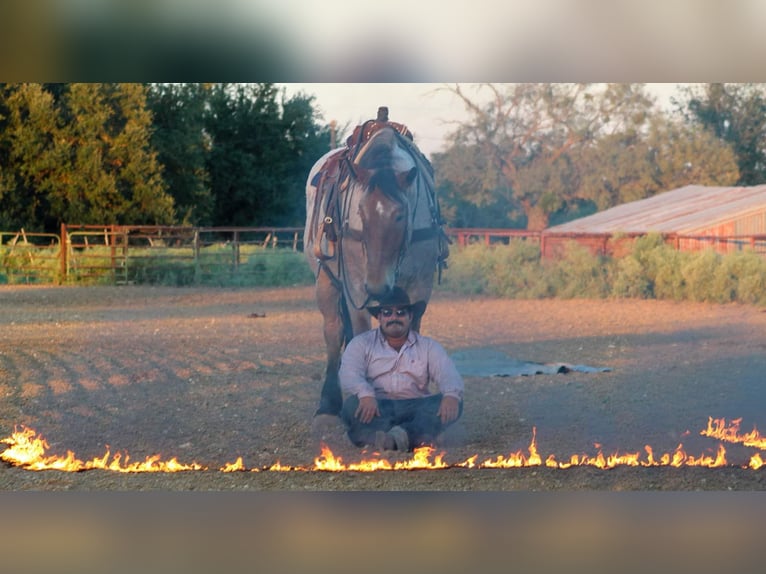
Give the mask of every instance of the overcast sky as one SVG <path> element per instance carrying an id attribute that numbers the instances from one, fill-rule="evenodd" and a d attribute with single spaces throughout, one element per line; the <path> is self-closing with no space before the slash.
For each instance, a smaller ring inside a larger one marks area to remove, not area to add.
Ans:
<path id="1" fill-rule="evenodd" d="M 352 127 L 376 116 L 378 106 L 389 106 L 389 120 L 405 124 L 414 134 L 416 143 L 427 156 L 442 150 L 446 135 L 453 130 L 455 122 L 466 118 L 464 106 L 443 84 L 433 83 L 346 83 L 302 84 L 283 84 L 289 96 L 300 92 L 315 96 L 315 104 L 327 123 L 335 119 L 340 127 L 347 125 Z M 678 84 L 646 84 L 650 91 L 661 101 L 667 102 L 676 92 Z"/>

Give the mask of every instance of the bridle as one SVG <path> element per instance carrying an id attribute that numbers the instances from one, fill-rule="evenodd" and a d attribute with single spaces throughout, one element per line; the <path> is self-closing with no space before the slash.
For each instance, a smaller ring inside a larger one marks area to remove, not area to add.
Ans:
<path id="1" fill-rule="evenodd" d="M 341 211 L 343 215 L 339 245 L 339 270 L 341 278 L 346 276 L 346 259 L 343 252 L 343 239 L 347 238 L 356 241 L 361 244 L 363 254 L 367 257 L 367 241 L 365 236 L 364 229 L 356 229 L 349 226 L 348 216 L 354 193 L 369 193 L 369 190 L 363 188 L 363 184 L 352 168 L 349 176 L 358 184 L 354 187 L 350 181 L 344 199 L 344 204 Z M 399 248 L 394 269 L 394 284 L 399 276 L 402 263 L 406 255 L 412 236 L 412 228 L 414 213 L 417 207 L 420 184 L 420 177 L 416 176 L 417 188 L 413 209 L 410 208 L 410 203 L 407 198 L 406 190 L 400 190 L 401 196 L 395 196 L 384 190 L 380 190 L 383 194 L 406 208 L 407 214 L 402 242 Z M 349 289 L 347 281 L 340 281 L 345 297 L 356 310 L 362 310 L 372 301 L 372 297 L 368 292 L 362 304 L 357 303 Z"/>
<path id="2" fill-rule="evenodd" d="M 359 242 L 366 257 L 367 247 L 363 230 L 352 228 L 349 224 L 349 213 L 353 204 L 355 194 L 365 193 L 365 185 L 356 174 L 352 160 L 347 155 L 343 160 L 346 165 L 348 177 L 341 187 L 344 191 L 336 195 L 337 211 L 341 221 L 338 230 L 337 254 L 338 268 L 338 276 L 334 274 L 325 261 L 319 260 L 320 267 L 325 271 L 335 287 L 342 292 L 346 301 L 356 310 L 363 310 L 373 300 L 368 292 L 361 303 L 355 300 L 348 284 L 344 279 L 347 275 L 347 263 L 342 243 L 347 239 Z M 403 240 L 398 253 L 394 270 L 395 282 L 398 278 L 409 248 L 411 244 L 430 239 L 437 239 L 441 228 L 441 222 L 437 203 L 434 194 L 425 193 L 430 213 L 430 226 L 415 230 L 415 222 L 425 185 L 422 165 L 415 161 L 418 171 L 413 184 L 415 188 L 411 202 L 407 190 L 392 199 L 407 205 L 407 217 Z M 415 159 L 409 143 L 401 134 L 395 132 L 397 141 L 409 155 Z M 361 149 L 358 144 L 350 157 L 354 159 Z M 380 191 L 390 197 L 392 195 L 385 190 Z"/>

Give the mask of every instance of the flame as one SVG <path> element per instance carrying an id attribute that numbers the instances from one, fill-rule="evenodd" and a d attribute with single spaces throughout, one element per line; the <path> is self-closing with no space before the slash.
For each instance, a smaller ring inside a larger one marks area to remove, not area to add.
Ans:
<path id="1" fill-rule="evenodd" d="M 531 441 L 526 452 L 519 451 L 478 462 L 480 456 L 474 455 L 461 462 L 446 463 L 444 452 L 437 453 L 432 447 L 416 448 L 410 459 L 390 461 L 375 453 L 377 457 L 347 464 L 340 456 L 336 456 L 326 444 L 321 444 L 321 453 L 313 460 L 313 466 L 297 466 L 285 465 L 278 461 L 265 468 L 247 468 L 242 457 L 217 469 L 221 472 L 251 471 L 293 472 L 310 471 L 339 472 L 372 472 L 386 470 L 434 470 L 451 468 L 486 469 L 501 469 L 545 466 L 549 468 L 564 469 L 579 466 L 590 466 L 605 470 L 620 466 L 641 467 L 671 466 L 676 468 L 693 466 L 713 468 L 727 466 L 726 450 L 720 442 L 715 453 L 696 456 L 688 454 L 680 443 L 673 451 L 656 455 L 649 445 L 644 446 L 644 451 L 604 454 L 599 444 L 594 445 L 597 450 L 596 455 L 576 454 L 560 461 L 552 454 L 543 459 L 538 450 L 535 426 L 533 427 Z M 47 455 L 49 443 L 30 428 L 24 427 L 1 441 L 10 446 L 0 454 L 0 459 L 11 465 L 34 471 L 51 470 L 74 472 L 97 469 L 126 473 L 196 471 L 207 471 L 207 467 L 195 462 L 184 464 L 173 458 L 164 461 L 159 454 L 138 462 L 131 462 L 129 456 L 118 453 L 112 455 L 108 446 L 104 455 L 87 461 L 79 460 L 71 450 L 64 457 Z M 725 419 L 709 418 L 707 427 L 700 434 L 725 442 L 738 443 L 766 450 L 766 441 L 755 428 L 750 433 L 740 434 L 741 419 L 735 419 L 727 426 Z M 760 453 L 756 453 L 743 468 L 759 469 L 766 464 Z"/>
<path id="2" fill-rule="evenodd" d="M 234 472 L 241 471 L 246 471 L 242 457 L 238 457 L 234 463 L 227 463 L 222 467 L 219 470 L 224 473 Z"/>
<path id="3" fill-rule="evenodd" d="M 732 420 L 728 428 L 724 418 L 716 419 L 709 417 L 707 428 L 700 432 L 701 435 L 732 443 L 740 443 L 746 446 L 755 447 L 761 449 L 766 449 L 766 438 L 761 435 L 755 427 L 752 431 L 746 434 L 739 434 L 740 426 L 742 419 L 740 418 Z"/>
<path id="4" fill-rule="evenodd" d="M 15 430 L 11 436 L 0 441 L 10 445 L 0 456 L 1 459 L 13 465 L 29 470 L 57 470 L 71 472 L 99 469 L 125 473 L 170 472 L 206 470 L 203 466 L 196 463 L 182 464 L 175 457 L 167 461 L 162 461 L 160 455 L 155 455 L 148 457 L 143 461 L 130 463 L 128 454 L 122 461 L 122 456 L 118 453 L 112 456 L 108 447 L 106 453 L 101 457 L 96 457 L 89 461 L 84 461 L 77 459 L 72 451 L 67 451 L 66 457 L 50 456 L 44 456 L 50 445 L 32 429 L 23 426 L 22 430 Z"/>

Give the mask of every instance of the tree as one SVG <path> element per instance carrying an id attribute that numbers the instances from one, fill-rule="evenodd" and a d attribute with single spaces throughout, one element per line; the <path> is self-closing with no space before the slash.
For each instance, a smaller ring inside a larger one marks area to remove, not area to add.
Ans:
<path id="1" fill-rule="evenodd" d="M 2 105 L 0 131 L 0 224 L 4 229 L 24 228 L 35 231 L 43 231 L 49 207 L 48 192 L 50 187 L 55 181 L 58 168 L 60 143 L 56 138 L 59 128 L 59 120 L 54 107 L 53 97 L 38 84 L 4 85 L 0 94 Z"/>
<path id="2" fill-rule="evenodd" d="M 471 120 L 463 123 L 453 135 L 452 146 L 435 159 L 442 194 L 448 204 L 445 213 L 459 210 L 466 214 L 465 204 L 505 212 L 508 225 L 520 211 L 525 215 L 527 228 L 537 230 L 547 227 L 554 216 L 558 222 L 569 219 L 580 211 L 604 209 L 688 184 L 713 185 L 734 185 L 739 173 L 731 146 L 697 126 L 681 122 L 657 109 L 641 84 L 609 84 L 604 86 L 520 84 L 507 87 L 491 86 L 492 98 L 483 107 L 466 96 L 458 85 L 454 89 L 472 111 Z"/>
<path id="3" fill-rule="evenodd" d="M 210 138 L 205 129 L 209 94 L 212 87 L 207 84 L 190 83 L 186 84 L 154 84 L 147 87 L 147 104 L 153 115 L 152 145 L 158 155 L 158 160 L 163 167 L 163 178 L 167 186 L 167 190 L 174 200 L 178 217 L 184 223 L 194 225 L 212 225 L 213 219 L 214 202 L 207 165 L 211 148 Z"/>
<path id="4" fill-rule="evenodd" d="M 127 224 L 173 222 L 173 199 L 165 193 L 156 156 L 149 145 L 150 115 L 146 110 L 144 88 L 138 84 L 70 84 L 50 92 L 38 84 L 7 85 L 3 93 L 6 110 L 2 141 L 3 153 L 8 158 L 3 177 L 3 222 L 8 225 L 55 231 L 61 222 L 85 224 L 121 223 Z"/>
<path id="5" fill-rule="evenodd" d="M 463 178 L 457 158 L 460 154 L 448 152 L 439 158 L 437 173 L 443 170 L 462 190 L 473 181 L 481 184 L 474 192 L 472 203 L 479 205 L 492 205 L 500 196 L 509 214 L 516 208 L 524 212 L 528 229 L 539 230 L 545 228 L 552 214 L 576 202 L 581 174 L 574 158 L 581 149 L 590 145 L 600 137 L 640 129 L 653 103 L 638 84 L 611 84 L 604 86 L 581 84 L 511 84 L 507 85 L 485 85 L 491 96 L 485 104 L 467 94 L 460 85 L 449 88 L 465 105 L 472 116 L 451 135 L 452 146 L 457 150 L 470 149 L 474 163 Z"/>
<path id="6" fill-rule="evenodd" d="M 659 112 L 650 117 L 645 132 L 612 134 L 599 140 L 582 152 L 577 159 L 582 176 L 578 196 L 584 200 L 592 201 L 600 211 L 622 203 L 643 199 L 668 190 L 692 184 L 703 185 L 734 185 L 738 178 L 736 158 L 730 146 L 705 130 L 701 130 L 666 117 Z"/>
<path id="7" fill-rule="evenodd" d="M 699 86 L 688 86 L 683 89 L 680 98 L 674 99 L 676 109 L 691 126 L 707 129 L 717 137 L 731 145 L 736 156 L 739 170 L 738 185 L 756 185 L 766 183 L 766 98 L 763 84 L 734 84 L 712 83 Z"/>
<path id="8" fill-rule="evenodd" d="M 302 225 L 305 212 L 304 186 L 311 164 L 329 149 L 329 129 L 318 126 L 312 104 L 313 98 L 300 95 L 285 101 L 284 92 L 272 84 L 215 85 L 210 93 L 208 118 L 206 122 L 206 131 L 210 136 L 212 146 L 208 161 L 211 188 L 215 199 L 214 225 Z"/>

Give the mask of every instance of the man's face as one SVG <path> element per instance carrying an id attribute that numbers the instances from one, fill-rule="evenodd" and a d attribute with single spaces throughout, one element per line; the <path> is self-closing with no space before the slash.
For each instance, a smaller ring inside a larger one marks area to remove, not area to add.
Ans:
<path id="1" fill-rule="evenodd" d="M 386 306 L 381 308 L 378 317 L 382 331 L 387 336 L 396 338 L 404 336 L 408 333 L 412 318 L 411 311 L 408 307 Z"/>

